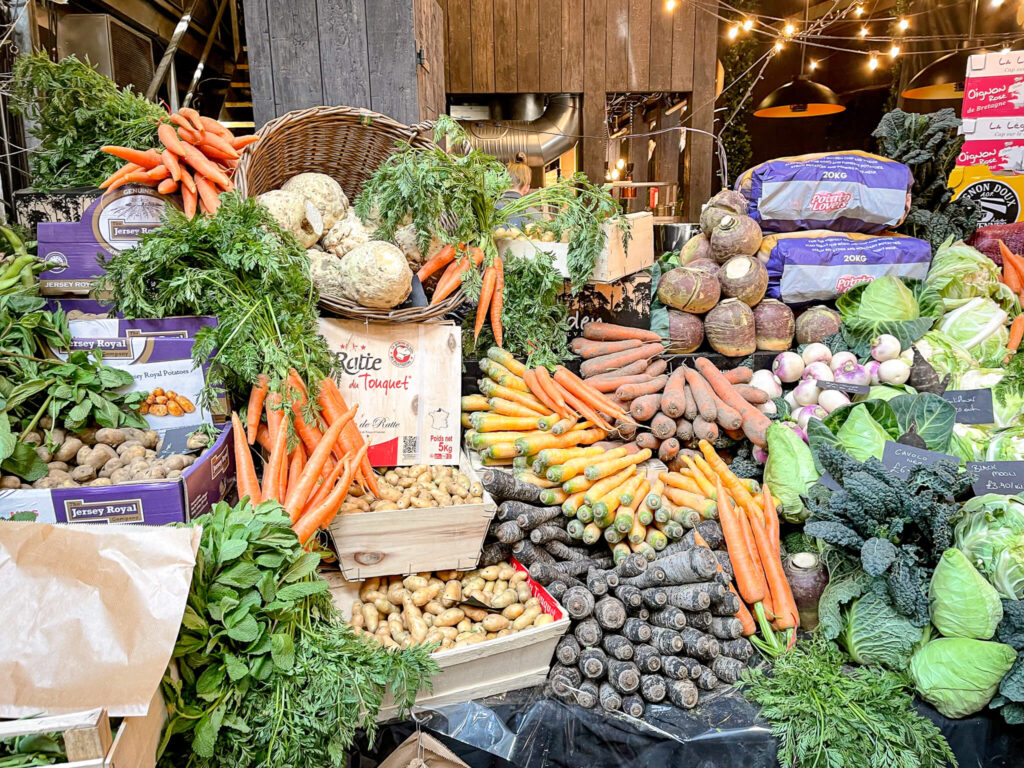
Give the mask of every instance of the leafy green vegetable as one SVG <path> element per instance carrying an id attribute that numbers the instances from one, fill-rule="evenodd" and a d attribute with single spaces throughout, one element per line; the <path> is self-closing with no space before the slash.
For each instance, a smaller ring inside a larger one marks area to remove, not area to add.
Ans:
<path id="1" fill-rule="evenodd" d="M 411 706 L 419 689 L 427 687 L 438 667 L 424 647 L 391 652 L 356 635 L 336 614 L 325 581 L 315 574 L 321 556 L 301 547 L 281 506 L 272 501 L 255 506 L 219 503 L 195 522 L 203 527 L 200 549 L 179 636 L 172 657 L 177 674 L 166 673 L 162 685 L 170 715 L 159 751 L 167 765 L 224 766 L 304 765 L 313 768 L 333 768 L 343 762 L 344 750 L 351 744 L 357 728 L 365 728 L 372 740 L 383 696 L 389 690 L 402 711 Z"/>
<path id="2" fill-rule="evenodd" d="M 311 387 L 336 370 L 337 360 L 318 331 L 317 292 L 309 276 L 309 263 L 302 248 L 255 199 L 243 199 L 236 193 L 223 194 L 217 215 L 188 218 L 169 206 L 162 226 L 143 236 L 136 247 L 113 255 L 104 265 L 106 272 L 97 290 L 109 292 L 114 306 L 128 317 L 167 317 L 181 315 L 213 315 L 219 319 L 216 327 L 205 327 L 197 333 L 193 354 L 197 366 L 213 358 L 204 398 L 211 407 L 219 386 L 244 400 L 261 372 L 270 375 L 272 384 L 286 377 L 290 368 L 295 367 Z"/>
<path id="3" fill-rule="evenodd" d="M 778 514 L 788 522 L 801 522 L 807 517 L 808 512 L 801 498 L 818 479 L 819 474 L 815 467 L 814 458 L 809 447 L 793 430 L 781 424 L 773 423 L 767 429 L 768 458 L 765 468 L 764 479 L 770 487 L 773 495 L 779 499 Z"/>
<path id="4" fill-rule="evenodd" d="M 991 639 L 1002 617 L 1002 609 L 997 592 L 984 578 L 960 549 L 950 548 L 944 552 L 932 576 L 929 590 L 930 612 L 932 623 L 943 636 L 982 639 Z"/>
<path id="5" fill-rule="evenodd" d="M 111 173 L 122 165 L 124 161 L 100 151 L 103 145 L 117 145 L 140 149 L 152 148 L 157 142 L 157 122 L 167 116 L 162 108 L 127 88 L 119 88 L 113 81 L 97 72 L 91 65 L 72 56 L 53 63 L 43 51 L 16 58 L 11 86 L 11 112 L 31 120 L 34 125 L 31 132 L 40 142 L 30 153 L 33 188 L 42 192 L 73 187 L 96 187 Z"/>
<path id="6" fill-rule="evenodd" d="M 778 761 L 786 768 L 941 768 L 949 764 L 956 765 L 955 757 L 936 726 L 914 710 L 912 698 L 901 676 L 879 667 L 856 668 L 848 674 L 843 671 L 841 653 L 834 645 L 820 637 L 798 644 L 793 650 L 777 657 L 770 676 L 760 669 L 745 671 L 742 684 L 745 696 L 762 706 L 762 716 L 771 722 L 772 732 L 778 742 Z"/>
<path id="7" fill-rule="evenodd" d="M 53 733 L 49 734 L 31 734 L 9 739 L 0 740 L 0 768 L 29 768 L 67 762 L 67 756 L 61 742 L 61 734 Z"/>
<path id="8" fill-rule="evenodd" d="M 928 642 L 914 654 L 910 666 L 911 677 L 920 696 L 947 717 L 958 718 L 965 717 L 979 711 L 993 698 L 1003 677 L 1015 662 L 1017 655 L 1011 647 L 1000 643 L 968 638 L 937 638 Z"/>
<path id="9" fill-rule="evenodd" d="M 986 448 L 981 458 L 988 461 L 1024 461 L 1024 425 L 998 430 L 985 430 L 985 442 Z"/>
<path id="10" fill-rule="evenodd" d="M 464 153 L 446 152 L 439 147 L 420 149 L 405 143 L 379 167 L 365 183 L 354 207 L 364 221 L 379 215 L 378 239 L 392 240 L 395 232 L 411 216 L 423 253 L 434 234 L 448 244 L 463 243 L 481 248 L 488 266 L 497 254 L 493 233 L 539 209 L 554 211 L 553 219 L 542 221 L 543 228 L 558 236 L 569 233 L 567 266 L 574 293 L 588 281 L 607 238 L 603 225 L 607 220 L 618 225 L 628 240 L 627 221 L 606 189 L 594 185 L 580 172 L 515 199 L 501 197 L 513 184 L 505 166 L 490 155 L 470 146 L 464 129 L 455 121 L 443 114 L 434 125 L 435 140 L 442 143 L 446 138 Z M 463 279 L 469 295 L 475 299 L 480 290 L 478 273 L 469 269 Z"/>
<path id="11" fill-rule="evenodd" d="M 561 294 L 563 282 L 559 274 L 552 266 L 552 255 L 540 252 L 533 258 L 509 258 L 504 261 L 505 287 L 503 310 L 504 347 L 518 358 L 531 365 L 557 366 L 572 355 L 568 347 L 569 332 L 567 307 Z M 470 312 L 464 320 L 463 345 L 464 355 L 484 356 L 486 349 L 495 344 L 489 322 L 485 326 L 477 343 L 473 343 L 474 312 Z"/>
<path id="12" fill-rule="evenodd" d="M 958 308 L 946 314 L 937 328 L 962 345 L 982 366 L 991 367 L 1000 365 L 1005 354 L 1009 335 L 1007 328 L 1008 313 L 995 302 L 990 299 L 978 297 L 970 300 Z"/>
<path id="13" fill-rule="evenodd" d="M 958 548 L 988 580 L 1002 597 L 1011 600 L 1024 600 L 1024 497 L 988 494 L 968 500 L 964 505 L 954 528 L 954 539 Z"/>
<path id="14" fill-rule="evenodd" d="M 1001 280 L 1001 272 L 994 262 L 978 250 L 961 242 L 954 243 L 948 239 L 935 254 L 925 281 L 943 297 L 944 306 L 947 311 L 960 307 L 972 298 L 979 297 L 996 299 L 1005 309 L 1015 304 L 1014 294 Z"/>
<path id="15" fill-rule="evenodd" d="M 867 666 L 880 665 L 898 671 L 905 670 L 915 646 L 923 636 L 921 630 L 896 611 L 886 593 L 883 584 L 875 581 L 863 596 L 853 600 L 842 614 L 843 626 L 839 641 L 841 645 L 855 663 Z"/>
<path id="16" fill-rule="evenodd" d="M 954 109 L 948 108 L 927 114 L 909 113 L 896 109 L 886 113 L 872 135 L 878 140 L 880 154 L 908 165 L 914 176 L 910 213 L 897 229 L 901 233 L 927 240 L 935 251 L 949 239 L 956 241 L 965 239 L 974 232 L 980 219 L 980 205 L 964 197 L 953 201 L 953 191 L 947 183 L 965 139 L 957 133 L 961 123 Z"/>
<path id="17" fill-rule="evenodd" d="M 915 345 L 919 351 L 940 376 L 948 374 L 959 375 L 976 366 L 976 362 L 970 352 L 955 339 L 939 330 L 931 330 L 918 340 Z"/>
<path id="18" fill-rule="evenodd" d="M 942 317 L 944 309 L 941 296 L 922 281 L 887 276 L 856 286 L 839 296 L 835 304 L 842 317 L 842 335 L 859 357 L 865 357 L 869 353 L 871 340 L 882 334 L 889 334 L 898 338 L 905 349 L 920 338 Z"/>
<path id="19" fill-rule="evenodd" d="M 823 470 L 829 473 L 842 488 L 825 498 L 807 497 L 811 515 L 803 531 L 843 552 L 847 557 L 860 559 L 865 573 L 884 580 L 893 607 L 919 627 L 928 623 L 928 604 L 925 594 L 928 579 L 941 553 L 952 545 L 952 520 L 961 507 L 953 500 L 969 491 L 973 476 L 959 472 L 955 464 L 947 462 L 915 467 L 906 480 L 895 476 L 874 458 L 862 463 L 830 444 L 824 442 L 816 451 Z"/>

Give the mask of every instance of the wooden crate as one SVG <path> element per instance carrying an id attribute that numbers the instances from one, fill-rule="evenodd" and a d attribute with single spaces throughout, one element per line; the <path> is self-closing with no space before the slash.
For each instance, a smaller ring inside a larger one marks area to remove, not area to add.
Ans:
<path id="1" fill-rule="evenodd" d="M 347 581 L 361 581 L 371 577 L 397 575 L 438 570 L 470 570 L 476 567 L 487 530 L 498 506 L 485 490 L 482 503 L 445 507 L 383 511 L 338 516 L 330 526 L 342 573 Z M 474 482 L 480 478 L 467 458 L 462 454 L 458 468 Z"/>
<path id="2" fill-rule="evenodd" d="M 552 615 L 555 620 L 549 624 L 462 648 L 445 650 L 432 654 L 440 668 L 440 673 L 432 679 L 434 690 L 417 698 L 416 707 L 430 707 L 476 699 L 542 684 L 547 677 L 556 645 L 569 628 L 570 622 L 563 607 L 538 583 L 528 578 L 533 595 L 539 599 L 545 613 Z M 346 619 L 350 618 L 352 604 L 358 597 L 359 584 L 323 573 L 330 583 L 334 603 Z M 389 693 L 385 698 L 378 718 L 381 722 L 397 717 L 398 711 Z M 527 570 L 512 557 L 510 561 L 517 570 Z"/>
<path id="3" fill-rule="evenodd" d="M 68 763 L 55 764 L 52 768 L 155 768 L 156 754 L 166 716 L 166 709 L 159 689 L 151 701 L 146 716 L 124 718 L 117 730 L 116 734 L 112 734 L 109 718 L 105 710 L 97 709 L 74 713 L 0 722 L 0 740 L 32 734 L 62 733 Z"/>
<path id="4" fill-rule="evenodd" d="M 598 255 L 590 283 L 612 283 L 626 276 L 651 267 L 654 261 L 654 238 L 653 215 L 649 212 L 639 212 L 627 215 L 630 225 L 631 236 L 628 245 L 623 245 L 623 235 L 616 226 L 604 225 L 608 237 L 605 249 Z M 530 259 L 538 250 L 553 254 L 554 266 L 565 279 L 569 277 L 567 265 L 568 243 L 518 239 L 510 240 L 500 239 L 498 245 L 500 254 L 504 257 L 509 254 Z"/>

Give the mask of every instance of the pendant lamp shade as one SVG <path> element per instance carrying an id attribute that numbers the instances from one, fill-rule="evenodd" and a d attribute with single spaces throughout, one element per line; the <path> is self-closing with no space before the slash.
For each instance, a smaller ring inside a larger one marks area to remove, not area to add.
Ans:
<path id="1" fill-rule="evenodd" d="M 835 114 L 846 110 L 836 93 L 826 86 L 811 80 L 804 76 L 798 76 L 776 89 L 764 98 L 753 114 L 758 117 L 777 118 L 809 117 Z"/>
<path id="2" fill-rule="evenodd" d="M 903 98 L 925 100 L 950 100 L 963 98 L 967 65 L 970 56 L 987 52 L 982 49 L 974 48 L 957 51 L 946 55 L 930 64 L 917 73 L 902 93 Z"/>

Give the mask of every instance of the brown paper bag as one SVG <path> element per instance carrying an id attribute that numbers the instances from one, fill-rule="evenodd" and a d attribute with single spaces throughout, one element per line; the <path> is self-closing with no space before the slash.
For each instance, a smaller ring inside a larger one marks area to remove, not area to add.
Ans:
<path id="1" fill-rule="evenodd" d="M 377 767 L 379 768 L 469 768 L 467 764 L 459 758 L 437 739 L 429 734 L 421 731 L 416 731 Z"/>
<path id="2" fill-rule="evenodd" d="M 0 522 L 0 718 L 15 718 L 43 713 L 58 714 L 103 707 L 112 716 L 144 716 L 172 654 L 184 611 L 202 529 L 103 525 L 59 526 L 29 522 Z"/>

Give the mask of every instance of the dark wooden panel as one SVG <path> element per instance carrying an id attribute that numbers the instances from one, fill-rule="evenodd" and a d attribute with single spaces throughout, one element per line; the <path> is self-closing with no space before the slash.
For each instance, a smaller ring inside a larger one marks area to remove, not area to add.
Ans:
<path id="1" fill-rule="evenodd" d="M 678 3 L 675 9 L 672 27 L 673 31 L 672 46 L 672 78 L 671 91 L 690 91 L 693 85 L 693 75 L 695 4 L 691 2 Z M 716 58 L 714 53 L 711 58 Z"/>
<path id="2" fill-rule="evenodd" d="M 581 150 L 581 170 L 596 184 L 604 184 L 604 173 L 607 127 L 606 123 L 605 66 L 606 58 L 604 48 L 606 41 L 607 11 L 606 0 L 584 0 L 584 59 L 583 138 Z"/>
<path id="3" fill-rule="evenodd" d="M 677 182 L 679 178 L 680 162 L 680 131 L 670 131 L 658 134 L 655 138 L 656 145 L 655 154 L 655 181 Z M 662 114 L 658 121 L 657 130 L 673 128 L 680 125 L 680 111 L 678 110 L 669 115 Z M 669 193 L 669 189 L 661 186 L 658 190 L 660 204 L 664 202 Z"/>
<path id="4" fill-rule="evenodd" d="M 629 161 L 632 165 L 632 182 L 648 182 L 648 171 L 649 137 L 643 134 L 648 133 L 649 125 L 644 119 L 642 110 L 636 110 L 632 121 L 635 137 L 629 139 L 628 144 Z M 649 201 L 650 189 L 646 187 L 636 188 L 636 197 L 630 199 L 627 207 L 629 212 L 641 211 L 646 209 Z"/>
<path id="5" fill-rule="evenodd" d="M 447 6 L 448 12 L 447 19 L 449 42 L 446 52 L 449 75 L 449 91 L 453 93 L 468 93 L 473 91 L 473 47 L 471 41 L 471 0 L 448 0 Z"/>
<path id="6" fill-rule="evenodd" d="M 544 92 L 559 92 L 563 89 L 561 74 L 561 34 L 562 0 L 539 0 L 539 28 L 540 90 Z"/>
<path id="7" fill-rule="evenodd" d="M 267 16 L 270 22 L 270 37 L 272 53 L 272 73 L 275 82 L 274 93 L 276 114 L 280 115 L 292 110 L 301 109 L 323 104 L 322 79 L 318 45 L 311 44 L 311 39 L 318 31 L 316 0 L 267 0 Z"/>
<path id="8" fill-rule="evenodd" d="M 445 73 L 444 83 L 446 91 L 450 91 L 450 79 L 449 64 L 450 60 L 448 51 L 449 49 L 448 20 L 449 16 L 447 4 L 447 0 L 438 0 L 438 4 L 442 12 L 442 17 L 441 22 L 443 34 L 444 67 Z"/>
<path id="9" fill-rule="evenodd" d="M 562 90 L 568 92 L 581 92 L 583 88 L 584 48 L 583 40 L 584 18 L 584 0 L 562 0 L 561 32 L 562 36 L 561 43 Z"/>
<path id="10" fill-rule="evenodd" d="M 369 56 L 370 92 L 373 109 L 406 124 L 418 122 L 419 114 L 416 74 L 417 70 L 415 36 L 409 33 L 414 29 L 412 3 L 381 3 L 370 1 L 366 3 L 367 21 L 366 27 Z M 307 38 L 310 31 L 314 27 L 306 30 Z"/>
<path id="11" fill-rule="evenodd" d="M 517 57 L 516 0 L 494 0 L 493 25 L 495 49 L 495 92 L 517 92 Z"/>
<path id="12" fill-rule="evenodd" d="M 270 34 L 267 12 L 266 0 L 244 0 L 245 28 L 246 44 L 248 49 L 249 71 L 254 117 L 257 128 L 275 116 L 275 106 L 273 68 Z"/>
<path id="13" fill-rule="evenodd" d="M 629 0 L 629 47 L 628 70 L 628 88 L 632 91 L 649 91 L 649 66 L 651 35 L 650 27 L 651 19 L 651 0 Z"/>
<path id="14" fill-rule="evenodd" d="M 718 0 L 709 0 L 695 20 L 692 102 L 688 111 L 690 127 L 709 132 L 713 130 L 717 58 L 715 54 L 717 42 L 717 19 L 713 14 L 718 6 Z M 711 136 L 698 133 L 690 133 L 687 138 L 687 181 L 683 202 L 686 221 L 698 221 L 703 203 L 711 196 L 713 167 L 713 140 Z"/>
<path id="15" fill-rule="evenodd" d="M 650 0 L 650 22 L 649 87 L 651 91 L 661 91 L 672 90 L 672 61 L 673 51 L 672 42 L 673 20 L 673 12 L 666 10 L 664 2 L 660 0 Z M 683 9 L 677 8 L 674 13 L 681 13 Z"/>
<path id="16" fill-rule="evenodd" d="M 472 90 L 477 93 L 487 93 L 495 91 L 495 67 L 494 55 L 495 51 L 493 21 L 493 0 L 471 0 L 471 10 L 470 19 L 472 39 L 470 48 L 472 59 Z"/>
<path id="17" fill-rule="evenodd" d="M 608 92 L 621 92 L 627 90 L 628 80 L 629 36 L 629 0 L 607 0 L 607 17 L 605 58 L 606 62 L 605 87 Z M 585 56 L 591 56 L 595 54 L 588 44 L 585 50 Z"/>
<path id="18" fill-rule="evenodd" d="M 414 19 L 417 51 L 422 51 L 422 58 L 417 67 L 417 80 L 420 121 L 432 120 L 445 111 L 444 60 L 443 13 L 436 0 L 414 0 Z"/>
<path id="19" fill-rule="evenodd" d="M 321 31 L 330 30 L 330 35 L 320 34 L 319 42 L 324 104 L 371 108 L 369 69 L 369 59 L 367 49 L 365 0 L 316 0 L 319 27 Z"/>
<path id="20" fill-rule="evenodd" d="M 540 88 L 539 59 L 539 5 L 538 0 L 517 0 L 517 37 L 518 61 L 517 88 L 519 92 L 537 92 Z"/>

